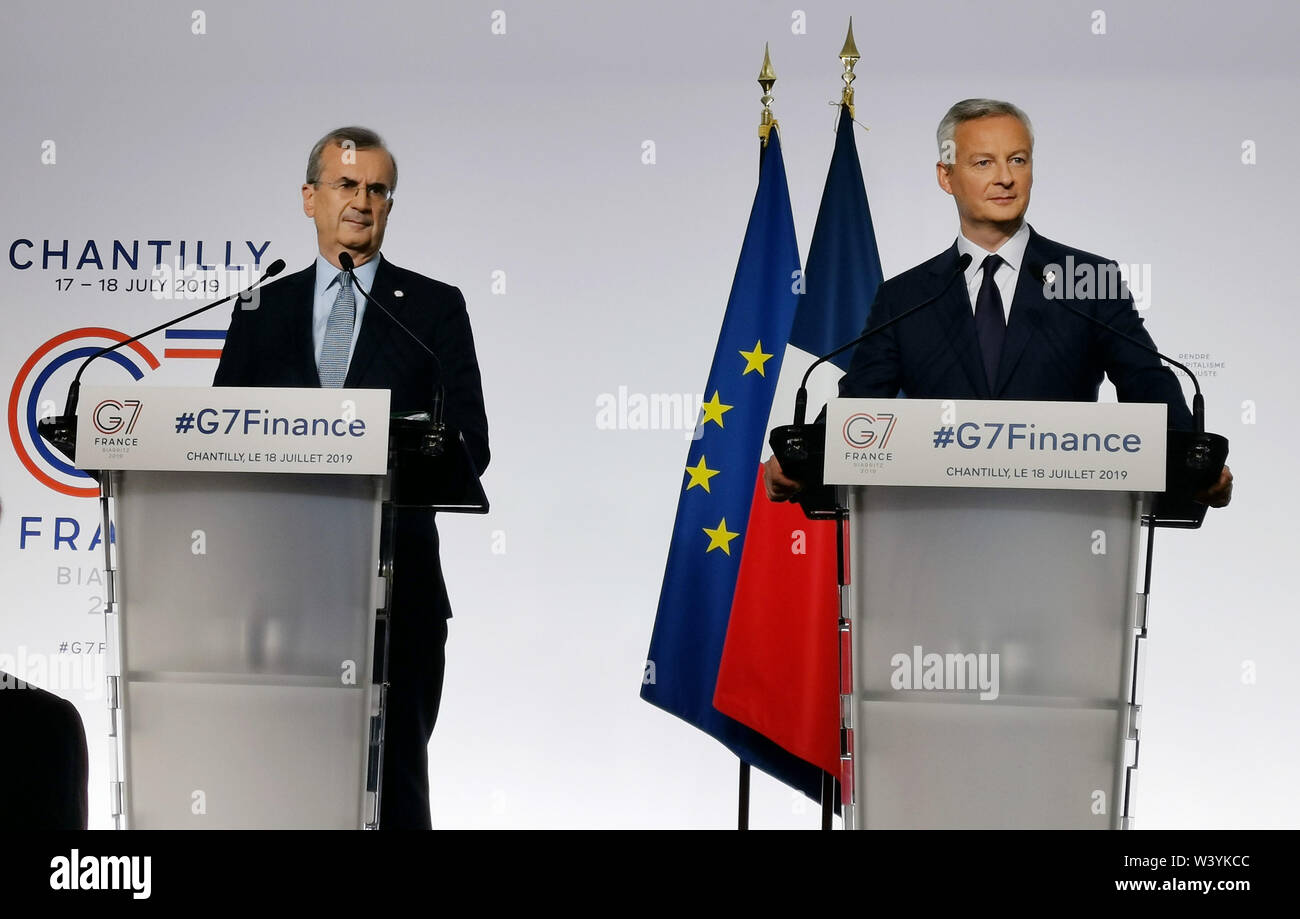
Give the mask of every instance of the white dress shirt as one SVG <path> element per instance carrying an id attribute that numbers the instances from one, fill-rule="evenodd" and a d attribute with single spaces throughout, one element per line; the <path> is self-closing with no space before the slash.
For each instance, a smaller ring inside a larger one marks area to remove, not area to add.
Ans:
<path id="1" fill-rule="evenodd" d="M 973 312 L 983 279 L 983 261 L 990 254 L 997 254 L 1003 259 L 994 276 L 1002 302 L 1005 316 L 1008 321 L 1029 235 L 1029 225 L 1023 222 L 1019 230 L 994 253 L 988 251 L 972 242 L 959 232 L 957 244 L 959 254 L 971 254 L 972 260 L 965 272 L 970 304 Z"/>

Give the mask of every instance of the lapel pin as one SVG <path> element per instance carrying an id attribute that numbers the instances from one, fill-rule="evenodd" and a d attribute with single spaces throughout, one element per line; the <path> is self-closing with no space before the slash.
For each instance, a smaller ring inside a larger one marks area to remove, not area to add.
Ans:
<path id="1" fill-rule="evenodd" d="M 394 291 L 394 297 L 400 298 L 404 296 L 404 292 L 399 289 Z"/>

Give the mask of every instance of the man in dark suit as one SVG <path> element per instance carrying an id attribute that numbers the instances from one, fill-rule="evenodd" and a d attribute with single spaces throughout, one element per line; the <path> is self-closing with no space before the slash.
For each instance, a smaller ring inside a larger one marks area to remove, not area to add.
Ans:
<path id="1" fill-rule="evenodd" d="M 0 670 L 0 736 L 5 740 L 5 754 L 0 757 L 0 831 L 21 832 L 36 830 L 86 830 L 88 823 L 89 756 L 84 725 L 75 704 Z"/>
<path id="2" fill-rule="evenodd" d="M 1028 119 L 1014 104 L 984 99 L 968 99 L 954 105 L 940 123 L 938 134 L 940 157 L 936 170 L 939 186 L 956 200 L 961 235 L 947 251 L 881 284 L 870 312 L 867 329 L 881 325 L 908 308 L 937 296 L 936 302 L 861 343 L 839 387 L 841 396 L 1072 401 L 1096 401 L 1103 376 L 1111 378 L 1120 401 L 1167 403 L 1171 428 L 1191 430 L 1192 419 L 1177 379 L 1154 355 L 1080 318 L 1052 299 L 1081 277 L 1093 282 L 1070 291 L 1072 305 L 1148 346 L 1153 344 L 1114 263 L 1038 236 L 1024 220 L 1032 185 L 1032 134 Z M 783 501 L 800 489 L 772 457 L 764 469 L 769 498 Z M 1205 503 L 1223 507 L 1231 499 L 1232 477 L 1226 466 L 1218 483 L 1196 497 Z M 961 255 L 972 257 L 961 277 L 956 276 Z M 1034 274 L 1042 269 L 1053 283 L 1050 289 Z"/>
<path id="3" fill-rule="evenodd" d="M 74 704 L 49 692 L 27 684 L 12 674 L 0 672 L 0 727 L 6 740 L 6 755 L 0 758 L 0 829 L 11 831 L 86 829 L 88 824 L 88 787 L 89 765 L 87 742 L 83 722 Z"/>
<path id="4" fill-rule="evenodd" d="M 90 751 L 86 745 L 86 727 L 74 703 L 0 670 L 0 737 L 4 737 L 4 755 L 0 759 L 0 831 L 24 833 L 37 829 L 85 829 L 91 814 L 87 788 L 90 781 Z"/>
<path id="5" fill-rule="evenodd" d="M 349 127 L 330 132 L 312 149 L 302 190 L 303 210 L 315 222 L 319 254 L 314 264 L 263 289 L 251 309 L 236 306 L 213 385 L 390 389 L 392 412 L 429 411 L 436 384 L 444 386 L 446 424 L 462 433 L 477 471 L 482 472 L 489 460 L 487 424 L 473 338 L 464 300 L 458 289 L 396 266 L 379 256 L 397 180 L 397 164 L 377 134 L 364 128 Z M 438 557 L 438 536 L 432 511 L 401 509 L 395 519 L 394 576 L 380 828 L 430 828 L 427 748 L 438 712 L 443 680 L 449 604 Z M 370 307 L 341 270 L 339 252 L 352 255 L 357 281 L 438 356 L 436 361 L 383 313 Z"/>

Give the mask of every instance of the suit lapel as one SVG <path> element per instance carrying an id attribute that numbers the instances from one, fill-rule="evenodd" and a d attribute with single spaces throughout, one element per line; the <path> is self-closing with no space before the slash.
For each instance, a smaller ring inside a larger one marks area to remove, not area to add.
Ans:
<path id="1" fill-rule="evenodd" d="M 955 354 L 976 398 L 991 398 L 979 348 L 972 308 L 964 276 L 951 282 L 944 296 L 932 307 L 938 311 L 945 339 Z M 936 289 L 949 281 L 957 266 L 958 252 L 955 241 L 953 246 L 938 259 L 933 270 Z"/>
<path id="2" fill-rule="evenodd" d="M 1026 346 L 1038 329 L 1045 300 L 1041 281 L 1031 277 L 1030 265 L 1043 262 L 1037 244 L 1039 237 L 1031 230 L 1020 267 L 1007 327 L 1007 331 L 998 365 L 998 374 L 992 396 L 997 397 L 1005 388 L 1022 356 Z"/>
<path id="3" fill-rule="evenodd" d="M 315 277 L 315 266 L 313 265 L 280 282 L 285 287 L 284 294 L 286 305 L 286 324 L 284 341 L 295 377 L 303 387 L 320 387 L 320 382 L 315 357 L 312 332 Z"/>

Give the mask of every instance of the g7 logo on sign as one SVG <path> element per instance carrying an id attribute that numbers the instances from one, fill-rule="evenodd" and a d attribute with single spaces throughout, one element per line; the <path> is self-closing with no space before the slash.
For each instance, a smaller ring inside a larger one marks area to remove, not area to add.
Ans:
<path id="1" fill-rule="evenodd" d="M 891 413 L 879 413 L 874 415 L 867 413 L 854 413 L 846 419 L 843 426 L 843 437 L 846 444 L 858 450 L 870 448 L 883 449 L 887 446 L 896 422 L 896 416 Z"/>
<path id="2" fill-rule="evenodd" d="M 10 391 L 7 409 L 9 435 L 18 459 L 33 477 L 54 491 L 74 497 L 98 497 L 99 491 L 87 475 L 52 450 L 38 434 L 37 423 L 43 402 L 55 403 L 44 393 L 48 386 L 58 392 L 61 402 L 71 378 L 73 362 L 79 363 L 108 345 L 125 341 L 129 336 L 116 330 L 102 327 L 83 327 L 61 333 L 38 347 L 19 369 Z M 105 357 L 105 361 L 117 365 L 138 381 L 150 370 L 158 370 L 160 362 L 147 347 L 138 341 Z M 67 378 L 53 381 L 52 377 L 61 372 Z"/>
<path id="3" fill-rule="evenodd" d="M 95 429 L 105 435 L 112 435 L 120 432 L 128 435 L 132 433 L 140 413 L 141 402 L 137 400 L 127 400 L 120 402 L 113 400 L 104 400 L 95 407 L 92 418 Z M 120 412 L 130 410 L 129 420 L 124 420 Z"/>

